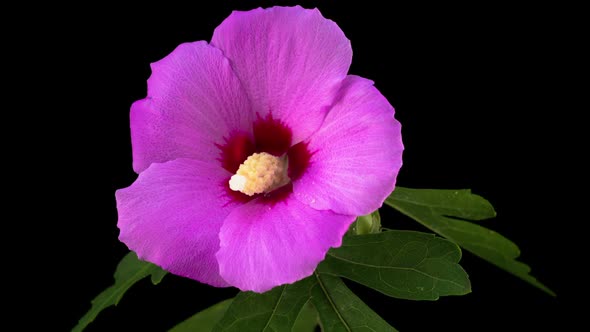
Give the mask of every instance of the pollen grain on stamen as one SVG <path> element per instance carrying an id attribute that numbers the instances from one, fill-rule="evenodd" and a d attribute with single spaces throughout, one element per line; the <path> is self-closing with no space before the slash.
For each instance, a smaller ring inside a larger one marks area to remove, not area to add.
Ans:
<path id="1" fill-rule="evenodd" d="M 235 175 L 233 175 L 229 181 L 230 190 L 239 191 L 249 196 L 262 193 L 267 193 L 272 191 L 287 184 L 290 180 L 287 174 L 288 163 L 286 156 L 281 157 L 277 157 L 265 152 L 260 153 L 255 153 L 249 156 L 240 166 Z"/>

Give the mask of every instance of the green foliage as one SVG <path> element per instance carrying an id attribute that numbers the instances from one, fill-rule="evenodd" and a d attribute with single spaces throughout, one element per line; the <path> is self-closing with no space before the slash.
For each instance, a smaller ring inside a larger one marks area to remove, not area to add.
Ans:
<path id="1" fill-rule="evenodd" d="M 319 313 L 321 322 L 322 330 L 326 332 L 354 331 L 376 331 L 374 332 L 397 331 L 386 322 L 363 302 L 337 277 L 319 274 L 315 274 L 312 278 L 315 278 L 316 283 L 312 289 L 312 300 L 314 305 Z"/>
<path id="2" fill-rule="evenodd" d="M 503 236 L 491 230 L 464 220 L 481 220 L 495 217 L 496 213 L 490 203 L 480 196 L 472 194 L 470 190 L 447 190 L 413 189 L 397 187 L 393 193 L 386 199 L 385 203 L 417 221 L 431 230 L 456 243 L 465 249 L 480 257 L 526 281 L 553 296 L 556 294 L 530 275 L 530 267 L 516 259 L 520 254 L 519 248 L 512 242 Z"/>
<path id="3" fill-rule="evenodd" d="M 291 285 L 279 286 L 265 293 L 241 292 L 233 301 L 223 317 L 213 331 L 271 331 L 312 332 L 318 324 L 318 318 L 323 331 L 396 331 L 392 327 L 374 312 L 346 287 L 339 278 L 327 275 L 315 274 Z M 192 331 L 211 331 L 208 324 L 206 329 L 198 325 L 192 325 Z M 173 330 L 170 332 L 181 332 L 190 330 Z"/>
<path id="4" fill-rule="evenodd" d="M 309 291 L 313 284 L 313 279 L 307 278 L 293 284 L 276 287 L 271 290 L 261 294 L 252 292 L 242 292 L 237 295 L 228 309 L 225 315 L 217 325 L 214 331 L 291 331 L 301 311 L 306 304 L 309 298 Z"/>
<path id="5" fill-rule="evenodd" d="M 199 312 L 172 328 L 169 332 L 211 332 L 215 326 L 222 318 L 234 299 L 229 299 L 220 302 L 204 310 Z"/>
<path id="6" fill-rule="evenodd" d="M 149 276 L 153 284 L 158 284 L 167 272 L 153 264 L 139 260 L 134 252 L 129 252 L 121 261 L 118 265 L 114 274 L 115 282 L 114 284 L 99 294 L 92 302 L 92 307 L 79 321 L 77 325 L 73 328 L 72 332 L 81 332 L 94 320 L 101 311 L 110 306 L 117 305 L 127 290 L 137 282 Z"/>
<path id="7" fill-rule="evenodd" d="M 302 308 L 295 322 L 291 331 L 294 332 L 314 332 L 319 323 L 319 319 L 317 311 L 311 302 L 310 298 Z"/>
<path id="8" fill-rule="evenodd" d="M 454 295 L 462 295 L 471 292 L 469 279 L 464 270 L 458 265 L 461 255 L 459 247 L 451 242 L 431 234 L 408 231 L 387 231 L 377 234 L 345 237 L 341 247 L 329 251 L 325 259 L 319 266 L 316 271 L 320 273 L 341 276 L 359 283 L 393 297 L 415 300 L 437 300 L 439 296 Z"/>

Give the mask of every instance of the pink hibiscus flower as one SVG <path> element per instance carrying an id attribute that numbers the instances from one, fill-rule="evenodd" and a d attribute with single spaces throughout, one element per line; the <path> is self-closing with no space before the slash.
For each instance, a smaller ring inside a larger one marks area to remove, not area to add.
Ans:
<path id="1" fill-rule="evenodd" d="M 350 42 L 333 21 L 325 19 L 317 9 L 309 10 L 298 7 L 275 7 L 233 13 L 215 30 L 211 43 L 200 41 L 180 45 L 168 56 L 152 65 L 152 74 L 148 81 L 148 96 L 131 106 L 131 127 L 134 169 L 140 177 L 129 187 L 116 192 L 121 240 L 142 259 L 152 262 L 173 273 L 218 287 L 235 286 L 242 290 L 264 292 L 278 285 L 294 282 L 311 275 L 330 247 L 340 247 L 343 235 L 357 216 L 367 214 L 379 208 L 394 186 L 402 161 L 401 126 L 394 118 L 394 109 L 369 80 L 347 74 L 352 56 Z"/>

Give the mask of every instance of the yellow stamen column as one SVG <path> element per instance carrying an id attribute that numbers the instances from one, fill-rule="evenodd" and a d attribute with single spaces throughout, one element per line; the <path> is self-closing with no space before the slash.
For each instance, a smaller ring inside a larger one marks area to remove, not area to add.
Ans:
<path id="1" fill-rule="evenodd" d="M 230 189 L 241 192 L 249 196 L 257 194 L 270 192 L 288 183 L 290 180 L 287 173 L 288 167 L 288 161 L 286 157 L 277 157 L 265 152 L 260 153 L 255 153 L 249 156 L 240 166 L 236 174 L 232 176 L 229 182 Z"/>

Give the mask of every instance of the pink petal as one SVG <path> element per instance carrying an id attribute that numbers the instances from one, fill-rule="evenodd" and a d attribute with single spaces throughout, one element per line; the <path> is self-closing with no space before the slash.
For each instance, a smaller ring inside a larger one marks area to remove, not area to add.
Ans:
<path id="1" fill-rule="evenodd" d="M 119 239 L 123 242 L 142 259 L 152 262 L 173 273 L 215 286 L 221 287 L 229 285 L 220 277 L 215 253 L 219 250 L 218 234 L 224 219 L 236 205 L 226 194 L 227 182 L 231 174 L 219 166 L 213 166 L 209 163 L 188 159 L 177 159 L 163 164 L 155 163 L 141 173 L 136 181 L 130 187 L 116 191 L 117 206 L 119 217 L 118 226 L 120 230 Z"/>
<path id="2" fill-rule="evenodd" d="M 311 275 L 330 247 L 340 247 L 342 237 L 356 217 L 336 214 L 330 211 L 318 211 L 294 199 L 292 194 L 288 193 L 284 197 L 271 199 L 259 198 L 237 208 L 226 218 L 220 233 L 220 249 L 217 254 L 221 276 L 229 283 L 244 291 L 264 292 L 278 285 L 294 282 Z"/>
<path id="3" fill-rule="evenodd" d="M 403 145 L 401 138 L 401 125 L 394 117 L 394 109 L 373 85 L 371 81 L 355 76 L 349 76 L 344 83 L 338 100 L 327 116 L 320 130 L 309 139 L 307 147 L 310 153 L 310 159 L 307 168 L 293 184 L 296 198 L 318 210 L 331 210 L 340 214 L 362 215 L 367 214 L 379 208 L 385 199 L 394 189 L 397 175 L 402 164 Z"/>
<path id="4" fill-rule="evenodd" d="M 235 11 L 216 29 L 211 43 L 222 50 L 231 61 L 233 67 L 252 101 L 254 112 L 264 119 L 270 114 L 293 130 L 293 144 L 305 139 L 320 126 L 325 116 L 325 110 L 332 102 L 338 87 L 347 74 L 352 58 L 350 43 L 338 26 L 333 21 L 325 19 L 317 9 L 309 10 L 298 7 L 275 7 L 267 9 L 260 8 L 246 12 Z"/>
<path id="5" fill-rule="evenodd" d="M 179 158 L 191 158 L 214 162 L 221 152 L 216 145 L 225 145 L 229 135 L 241 132 L 251 137 L 253 117 L 248 99 L 229 63 L 220 50 L 202 41 L 199 42 L 182 44 L 164 59 L 152 64 L 152 74 L 148 82 L 148 97 L 133 104 L 131 111 L 131 128 L 133 151 L 133 166 L 135 171 L 139 173 L 155 162 L 163 162 Z"/>

